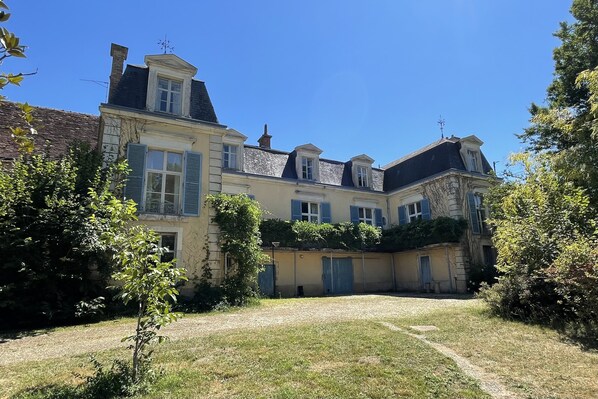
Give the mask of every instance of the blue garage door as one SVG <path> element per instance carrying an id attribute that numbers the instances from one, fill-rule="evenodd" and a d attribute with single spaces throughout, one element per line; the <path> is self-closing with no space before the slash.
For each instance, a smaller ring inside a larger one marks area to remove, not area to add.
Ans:
<path id="1" fill-rule="evenodd" d="M 323 281 L 325 294 L 349 294 L 353 293 L 353 283 L 354 279 L 353 274 L 353 266 L 351 258 L 332 258 L 332 268 L 331 265 L 331 261 L 330 257 L 322 257 L 323 265 Z"/>
<path id="2" fill-rule="evenodd" d="M 261 296 L 274 296 L 275 286 L 275 268 L 273 264 L 264 265 L 264 269 L 258 273 L 258 285 Z"/>

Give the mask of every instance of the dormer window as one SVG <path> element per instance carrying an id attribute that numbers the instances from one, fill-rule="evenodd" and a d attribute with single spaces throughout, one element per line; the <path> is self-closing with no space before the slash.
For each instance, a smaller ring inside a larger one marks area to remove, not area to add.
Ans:
<path id="1" fill-rule="evenodd" d="M 303 157 L 302 160 L 302 179 L 310 180 L 314 180 L 314 159 L 312 158 Z"/>
<path id="2" fill-rule="evenodd" d="M 305 144 L 295 148 L 296 155 L 295 166 L 298 179 L 316 182 L 320 181 L 319 170 L 319 157 L 322 152 L 320 149 L 312 144 Z"/>
<path id="3" fill-rule="evenodd" d="M 230 144 L 223 144 L 223 168 L 232 169 L 238 169 L 238 146 Z"/>
<path id="4" fill-rule="evenodd" d="M 159 77 L 158 80 L 155 110 L 180 115 L 181 113 L 181 102 L 182 82 L 177 81 L 161 77 Z"/>
<path id="5" fill-rule="evenodd" d="M 358 187 L 369 187 L 368 167 L 364 166 L 358 166 L 357 169 L 357 182 Z"/>
<path id="6" fill-rule="evenodd" d="M 479 164 L 478 161 L 479 155 L 478 151 L 468 150 L 467 151 L 467 159 L 468 167 L 469 171 L 476 172 L 480 172 Z"/>
<path id="7" fill-rule="evenodd" d="M 371 188 L 372 184 L 372 168 L 371 166 L 374 161 L 372 158 L 364 154 L 362 154 L 351 158 L 352 170 L 352 175 L 353 183 L 355 187 L 364 188 Z"/>

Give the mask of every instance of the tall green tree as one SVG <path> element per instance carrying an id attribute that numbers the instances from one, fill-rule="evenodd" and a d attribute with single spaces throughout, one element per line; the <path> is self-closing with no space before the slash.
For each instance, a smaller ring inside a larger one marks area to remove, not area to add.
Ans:
<path id="1" fill-rule="evenodd" d="M 555 36 L 561 40 L 561 45 L 554 50 L 553 57 L 555 62 L 554 79 L 547 89 L 547 98 L 545 107 L 533 103 L 530 108 L 531 124 L 520 137 L 529 144 L 531 150 L 537 152 L 549 152 L 555 154 L 555 167 L 562 173 L 581 187 L 587 189 L 595 208 L 598 200 L 598 131 L 595 112 L 592 112 L 592 102 L 589 76 L 579 79 L 582 72 L 595 70 L 598 66 L 598 0 L 574 0 L 570 11 L 576 21 L 572 23 L 562 22 Z"/>

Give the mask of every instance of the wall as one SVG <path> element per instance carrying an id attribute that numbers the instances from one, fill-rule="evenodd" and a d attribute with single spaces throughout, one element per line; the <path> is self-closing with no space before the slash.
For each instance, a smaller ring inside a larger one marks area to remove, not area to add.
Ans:
<path id="1" fill-rule="evenodd" d="M 303 286 L 304 296 L 319 296 L 324 295 L 323 273 L 323 257 L 344 258 L 351 257 L 353 266 L 353 293 L 372 292 L 383 292 L 393 290 L 393 284 L 391 255 L 383 253 L 365 253 L 355 252 L 332 250 L 334 251 L 303 251 L 283 248 L 279 248 L 274 251 L 274 261 L 276 268 L 276 290 L 282 297 L 292 297 L 297 295 L 297 286 Z M 273 256 L 271 250 L 264 250 L 264 254 L 270 257 Z"/>

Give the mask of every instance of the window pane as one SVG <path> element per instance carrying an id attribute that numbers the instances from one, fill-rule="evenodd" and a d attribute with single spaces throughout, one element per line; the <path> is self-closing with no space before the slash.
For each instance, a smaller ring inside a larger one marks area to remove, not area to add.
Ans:
<path id="1" fill-rule="evenodd" d="M 370 208 L 366 208 L 365 211 L 366 218 L 371 219 L 372 217 L 372 209 Z"/>
<path id="2" fill-rule="evenodd" d="M 180 176 L 178 175 L 166 175 L 165 189 L 165 193 L 172 194 L 176 194 L 178 195 L 180 191 Z"/>
<path id="3" fill-rule="evenodd" d="M 181 83 L 179 82 L 171 81 L 171 89 L 173 92 L 180 93 L 181 89 Z"/>
<path id="4" fill-rule="evenodd" d="M 314 223 L 318 223 L 318 217 L 316 214 L 315 216 L 311 216 L 310 218 L 310 222 Z"/>
<path id="5" fill-rule="evenodd" d="M 168 152 L 167 157 L 167 170 L 170 171 L 178 172 L 182 172 L 182 154 Z"/>
<path id="6" fill-rule="evenodd" d="M 161 211 L 161 194 L 159 193 L 148 193 L 146 196 L 146 201 L 145 210 L 146 212 L 155 213 L 160 213 Z"/>
<path id="7" fill-rule="evenodd" d="M 149 150 L 147 154 L 147 168 L 150 169 L 159 170 L 163 170 L 164 155 L 164 151 L 153 150 Z"/>
<path id="8" fill-rule="evenodd" d="M 147 191 L 150 192 L 156 192 L 160 193 L 162 190 L 162 175 L 161 173 L 157 173 L 149 172 L 148 175 L 146 186 Z"/>
<path id="9" fill-rule="evenodd" d="M 311 213 L 317 215 L 318 213 L 318 204 L 314 203 L 311 203 L 310 205 L 311 209 Z"/>
<path id="10" fill-rule="evenodd" d="M 421 213 L 421 202 L 418 202 L 415 204 L 417 209 L 417 213 Z"/>
<path id="11" fill-rule="evenodd" d="M 415 214 L 415 204 L 409 204 L 408 207 L 409 214 L 411 215 Z"/>
<path id="12" fill-rule="evenodd" d="M 168 214 L 174 214 L 178 213 L 179 195 L 167 194 L 165 194 L 164 198 L 165 198 L 163 206 L 163 213 Z"/>
<path id="13" fill-rule="evenodd" d="M 167 79 L 159 78 L 158 81 L 158 88 L 161 89 L 168 90 L 168 81 Z"/>
<path id="14" fill-rule="evenodd" d="M 364 208 L 359 208 L 358 210 L 359 218 L 362 219 L 364 218 Z"/>
<path id="15" fill-rule="evenodd" d="M 302 210 L 302 213 L 308 213 L 309 211 L 309 203 L 307 202 L 302 202 L 301 206 Z"/>
<path id="16" fill-rule="evenodd" d="M 168 248 L 171 252 L 175 250 L 175 235 L 173 234 L 164 234 L 162 235 L 161 236 L 161 246 L 164 247 Z"/>

